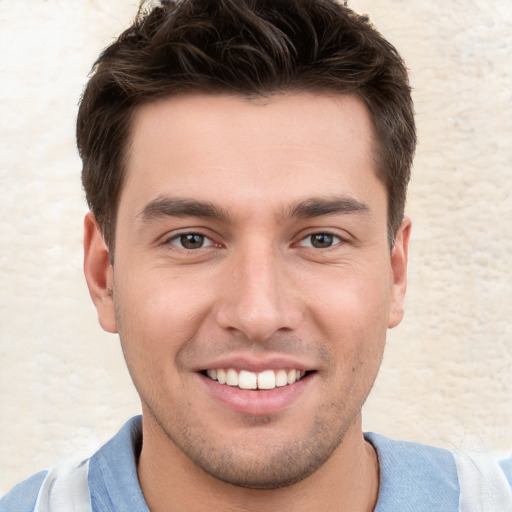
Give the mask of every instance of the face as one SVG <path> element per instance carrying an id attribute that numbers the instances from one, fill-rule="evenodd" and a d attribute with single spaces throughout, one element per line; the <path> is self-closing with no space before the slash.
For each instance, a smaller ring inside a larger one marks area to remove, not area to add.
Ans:
<path id="1" fill-rule="evenodd" d="M 387 197 L 385 187 L 376 176 L 373 133 L 369 114 L 361 101 L 349 96 L 286 95 L 258 101 L 231 96 L 196 95 L 169 98 L 141 107 L 135 117 L 127 164 L 127 174 L 118 210 L 115 266 L 110 268 L 107 251 L 91 216 L 86 221 L 86 274 L 104 329 L 119 333 L 126 361 L 143 405 L 145 441 L 159 438 L 162 452 L 171 448 L 216 478 L 246 487 L 267 488 L 289 485 L 303 479 L 339 453 L 350 433 L 360 428 L 360 409 L 374 382 L 382 356 L 387 328 L 401 321 L 409 221 L 402 223 L 392 252 L 387 241 Z"/>

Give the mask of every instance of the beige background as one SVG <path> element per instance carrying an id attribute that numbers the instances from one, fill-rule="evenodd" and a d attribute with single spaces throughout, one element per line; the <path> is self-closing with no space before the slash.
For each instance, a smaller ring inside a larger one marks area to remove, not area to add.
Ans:
<path id="1" fill-rule="evenodd" d="M 400 438 L 465 449 L 485 448 L 500 454 L 512 449 L 512 270 L 510 254 L 512 250 L 512 2 L 508 0 L 352 0 L 352 7 L 371 14 L 372 20 L 401 51 L 411 70 L 420 141 L 407 211 L 414 221 L 406 320 L 391 333 L 382 371 L 366 407 L 365 428 Z M 92 61 L 136 13 L 136 0 L 1 0 L 0 13 L 0 494 L 19 480 L 66 457 L 88 455 L 111 436 L 128 417 L 139 412 L 138 401 L 124 366 L 117 338 L 101 332 L 81 273 L 81 225 L 85 207 L 79 184 L 80 163 L 74 146 L 74 121 L 78 99 Z"/>

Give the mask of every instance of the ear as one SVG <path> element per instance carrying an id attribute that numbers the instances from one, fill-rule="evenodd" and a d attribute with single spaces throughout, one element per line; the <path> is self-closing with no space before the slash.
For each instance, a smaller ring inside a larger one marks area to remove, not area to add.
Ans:
<path id="1" fill-rule="evenodd" d="M 406 289 L 407 277 L 408 250 L 411 227 L 411 222 L 409 218 L 404 218 L 396 234 L 395 241 L 391 255 L 391 264 L 393 279 L 391 290 L 390 314 L 389 318 L 388 327 L 392 328 L 398 325 L 402 320 L 404 313 L 403 307 Z"/>
<path id="2" fill-rule="evenodd" d="M 99 226 L 93 214 L 90 212 L 85 216 L 84 223 L 84 271 L 90 295 L 97 310 L 99 322 L 101 326 L 106 332 L 117 333 L 113 296 L 114 291 L 113 284 L 113 270 L 110 259 L 109 250 L 103 239 Z"/>

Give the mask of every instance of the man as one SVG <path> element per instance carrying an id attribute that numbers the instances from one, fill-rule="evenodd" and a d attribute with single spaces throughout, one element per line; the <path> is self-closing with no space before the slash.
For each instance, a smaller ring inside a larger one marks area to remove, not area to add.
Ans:
<path id="1" fill-rule="evenodd" d="M 103 329 L 119 333 L 127 365 L 142 401 L 142 419 L 131 420 L 111 442 L 82 464 L 41 473 L 18 486 L 2 501 L 2 510 L 182 511 L 232 510 L 413 511 L 506 510 L 510 502 L 510 461 L 497 467 L 486 461 L 473 473 L 474 462 L 449 452 L 361 433 L 361 408 L 377 375 L 387 330 L 401 322 L 411 221 L 404 217 L 404 202 L 415 145 L 415 131 L 406 70 L 397 52 L 362 18 L 331 0 L 272 2 L 268 1 L 164 2 L 139 18 L 99 59 L 80 106 L 76 136 L 83 163 L 83 181 L 91 211 L 85 219 L 85 275 Z"/>

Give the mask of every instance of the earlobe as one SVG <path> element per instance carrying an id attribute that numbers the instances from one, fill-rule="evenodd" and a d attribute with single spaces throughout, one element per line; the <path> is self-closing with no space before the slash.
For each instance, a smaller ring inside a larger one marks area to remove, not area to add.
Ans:
<path id="1" fill-rule="evenodd" d="M 409 218 L 404 218 L 396 234 L 395 243 L 392 250 L 391 257 L 391 266 L 393 279 L 391 293 L 390 313 L 388 327 L 392 328 L 398 325 L 402 320 L 404 313 L 403 307 L 406 289 L 407 281 L 408 248 L 411 228 L 411 222 Z"/>
<path id="2" fill-rule="evenodd" d="M 90 212 L 85 216 L 84 223 L 84 272 L 90 295 L 97 310 L 99 323 L 105 331 L 113 333 L 117 332 L 113 296 L 113 270 L 110 259 L 109 250 L 104 240 L 97 222 L 93 214 Z"/>

